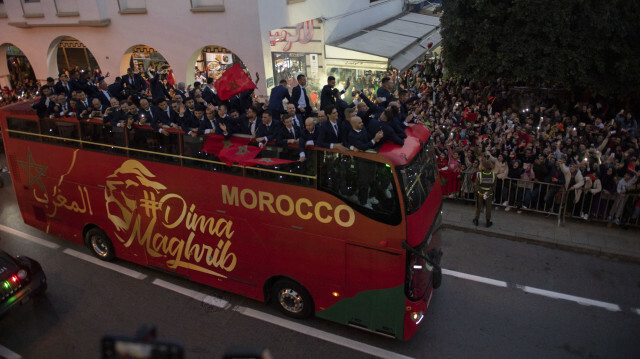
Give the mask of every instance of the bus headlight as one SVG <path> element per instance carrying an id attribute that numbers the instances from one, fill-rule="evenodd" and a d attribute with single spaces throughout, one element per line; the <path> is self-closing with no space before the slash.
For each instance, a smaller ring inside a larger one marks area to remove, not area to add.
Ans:
<path id="1" fill-rule="evenodd" d="M 414 312 L 410 314 L 411 318 L 415 323 L 415 324 L 419 324 L 422 320 L 424 317 L 424 315 L 422 311 L 418 312 Z"/>

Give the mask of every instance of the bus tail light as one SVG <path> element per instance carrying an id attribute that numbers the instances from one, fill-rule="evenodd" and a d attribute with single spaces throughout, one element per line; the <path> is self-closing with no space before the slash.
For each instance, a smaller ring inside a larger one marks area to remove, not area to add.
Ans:
<path id="1" fill-rule="evenodd" d="M 420 312 L 415 312 L 411 313 L 411 318 L 415 323 L 416 325 L 420 323 L 424 317 L 424 315 L 422 311 L 418 311 Z"/>
<path id="2" fill-rule="evenodd" d="M 335 291 L 331 293 L 333 294 L 332 295 L 335 297 L 339 297 L 340 295 L 340 293 Z"/>

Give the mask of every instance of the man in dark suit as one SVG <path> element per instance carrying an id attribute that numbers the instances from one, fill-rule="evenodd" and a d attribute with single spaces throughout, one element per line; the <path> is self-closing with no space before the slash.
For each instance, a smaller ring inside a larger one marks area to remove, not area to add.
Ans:
<path id="1" fill-rule="evenodd" d="M 280 137 L 281 132 L 282 122 L 276 119 L 272 118 L 272 115 L 270 111 L 264 111 L 262 115 L 262 122 L 258 128 L 256 135 L 256 140 L 262 148 L 267 141 L 274 141 L 277 143 Z"/>
<path id="2" fill-rule="evenodd" d="M 110 106 L 110 102 L 112 97 L 114 97 L 109 93 L 107 84 L 104 80 L 99 83 L 99 90 L 96 97 L 99 99 L 103 106 L 108 107 Z"/>
<path id="3" fill-rule="evenodd" d="M 312 111 L 312 108 L 304 86 L 306 86 L 307 80 L 305 75 L 301 74 L 297 76 L 298 85 L 292 89 L 291 99 L 290 103 L 295 106 L 296 113 L 302 115 L 301 118 L 305 118 L 311 115 Z"/>
<path id="4" fill-rule="evenodd" d="M 327 148 L 343 150 L 347 150 L 342 141 L 344 135 L 340 129 L 340 125 L 338 122 L 338 113 L 336 109 L 333 105 L 329 105 L 324 110 L 328 119 L 318 127 L 320 131 L 317 142 L 317 146 Z"/>
<path id="5" fill-rule="evenodd" d="M 393 87 L 393 81 L 388 77 L 383 77 L 381 81 L 381 87 L 378 88 L 377 93 L 377 97 L 381 99 L 381 106 L 385 108 L 388 106 L 389 102 L 396 100 L 390 91 Z"/>
<path id="6" fill-rule="evenodd" d="M 147 87 L 146 81 L 142 77 L 140 74 L 134 72 L 133 68 L 127 68 L 127 74 L 122 77 L 121 82 L 124 88 L 130 90 L 137 92 L 144 92 Z"/>
<path id="7" fill-rule="evenodd" d="M 149 80 L 152 99 L 155 101 L 161 98 L 171 98 L 170 94 L 164 84 L 160 79 L 160 75 L 157 71 L 149 70 L 150 82 Z"/>
<path id="8" fill-rule="evenodd" d="M 285 112 L 285 110 L 282 101 L 286 98 L 291 103 L 291 97 L 288 90 L 286 86 L 287 84 L 286 80 L 281 80 L 278 86 L 274 87 L 271 91 L 269 99 L 269 103 L 266 109 L 270 111 L 275 115 L 279 115 Z"/>
<path id="9" fill-rule="evenodd" d="M 228 129 L 227 124 L 223 117 L 217 116 L 215 107 L 212 105 L 208 105 L 205 111 L 205 117 L 200 121 L 200 125 L 197 132 L 198 135 L 210 134 L 221 135 L 228 139 L 231 137 L 231 133 Z"/>
<path id="10" fill-rule="evenodd" d="M 119 99 L 124 99 L 121 97 L 121 93 L 123 90 L 122 81 L 121 77 L 116 77 L 114 81 L 115 82 L 110 85 L 108 85 L 107 90 L 111 96 L 111 97 L 115 97 Z"/>
<path id="11" fill-rule="evenodd" d="M 321 92 L 321 96 L 320 103 L 321 108 L 325 108 L 329 105 L 334 105 L 334 107 L 336 103 L 335 101 L 335 97 L 333 89 L 334 89 L 336 80 L 334 76 L 329 76 L 326 85 L 322 88 Z M 350 87 L 350 79 L 348 79 L 345 88 L 338 93 L 341 95 Z"/>
<path id="12" fill-rule="evenodd" d="M 76 104 L 76 115 L 78 119 L 79 120 L 83 119 L 87 119 L 91 116 L 91 111 L 89 103 L 86 95 L 83 91 L 79 91 L 77 94 L 77 98 L 78 100 Z"/>
<path id="13" fill-rule="evenodd" d="M 307 118 L 305 121 L 305 128 L 301 130 L 301 135 L 299 141 L 299 149 L 300 161 L 304 161 L 306 157 L 305 150 L 306 146 L 315 146 L 319 135 L 318 124 L 316 124 L 313 118 Z"/>
<path id="14" fill-rule="evenodd" d="M 384 136 L 382 131 L 376 132 L 374 137 L 371 139 L 366 130 L 363 126 L 363 122 L 361 118 L 354 116 L 351 119 L 351 128 L 347 136 L 347 144 L 350 149 L 356 151 L 365 151 L 374 148 L 377 144 Z M 358 161 L 356 171 L 358 174 L 357 184 L 359 204 L 372 210 L 372 204 L 379 204 L 378 200 L 374 198 L 369 199 L 369 193 L 373 186 L 375 177 L 375 165 L 369 161 Z"/>
<path id="15" fill-rule="evenodd" d="M 286 109 L 286 116 L 291 117 L 294 125 L 300 128 L 304 126 L 304 115 L 300 113 L 298 113 L 296 108 L 294 104 L 292 103 L 288 103 Z"/>
<path id="16" fill-rule="evenodd" d="M 278 145 L 283 146 L 281 147 L 286 147 L 290 144 L 298 144 L 300 137 L 300 128 L 293 123 L 293 118 L 287 115 L 285 115 L 283 122 L 284 126 L 281 127 Z"/>
<path id="17" fill-rule="evenodd" d="M 247 110 L 245 114 L 240 116 L 237 121 L 237 132 L 240 133 L 250 135 L 255 138 L 256 133 L 261 121 L 257 119 L 260 112 L 257 107 L 252 106 Z"/>
<path id="18" fill-rule="evenodd" d="M 55 93 L 59 94 L 60 93 L 64 93 L 68 97 L 66 98 L 71 98 L 71 91 L 72 91 L 71 87 L 69 83 L 69 78 L 67 74 L 63 72 L 59 74 L 59 81 L 56 83 L 55 88 Z"/>
<path id="19" fill-rule="evenodd" d="M 181 97 L 184 103 L 184 100 L 185 102 L 190 93 L 186 92 L 185 82 L 180 82 L 177 84 L 177 88 L 175 90 L 175 94 Z"/>
<path id="20" fill-rule="evenodd" d="M 215 91 L 214 93 L 214 88 L 213 84 L 214 82 L 213 78 L 207 78 L 206 82 L 207 82 L 206 86 L 205 87 L 202 91 L 202 99 L 208 104 L 213 104 L 214 106 L 218 106 L 222 104 L 223 103 Z"/>
<path id="21" fill-rule="evenodd" d="M 382 130 L 384 137 L 384 139 L 381 144 L 387 141 L 390 141 L 400 146 L 404 145 L 404 141 L 402 137 L 398 134 L 396 129 L 391 125 L 389 119 L 392 115 L 390 111 L 386 109 L 380 116 L 378 120 L 374 118 L 370 120 L 368 128 L 369 133 L 376 133 Z"/>
<path id="22" fill-rule="evenodd" d="M 229 110 L 233 109 L 237 110 L 240 115 L 244 114 L 249 108 L 252 104 L 252 97 L 255 89 L 251 89 L 242 92 L 233 96 L 228 100 L 229 106 Z"/>
<path id="23" fill-rule="evenodd" d="M 31 105 L 33 109 L 35 109 L 39 118 L 42 118 L 46 116 L 49 109 L 51 101 L 49 97 L 52 93 L 47 85 L 41 86 L 40 92 L 41 96 L 39 101 Z"/>
<path id="24" fill-rule="evenodd" d="M 175 113 L 168 104 L 166 98 L 160 98 L 155 101 L 156 105 L 153 119 L 151 121 L 151 125 L 154 130 L 158 131 L 163 134 L 167 135 L 170 133 L 165 129 L 170 128 L 179 129 L 178 122 L 178 114 Z"/>

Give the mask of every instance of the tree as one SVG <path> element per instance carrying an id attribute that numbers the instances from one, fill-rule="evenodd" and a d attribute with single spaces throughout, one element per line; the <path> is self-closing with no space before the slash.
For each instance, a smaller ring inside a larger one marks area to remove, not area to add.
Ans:
<path id="1" fill-rule="evenodd" d="M 447 69 L 455 75 L 482 80 L 494 80 L 498 78 L 535 84 L 560 85 L 570 89 L 585 88 L 600 94 L 640 94 L 640 23 L 638 19 L 640 4 L 637 0 L 614 0 L 610 1 L 580 0 L 446 0 L 442 2 L 443 14 L 441 18 L 443 42 Z"/>

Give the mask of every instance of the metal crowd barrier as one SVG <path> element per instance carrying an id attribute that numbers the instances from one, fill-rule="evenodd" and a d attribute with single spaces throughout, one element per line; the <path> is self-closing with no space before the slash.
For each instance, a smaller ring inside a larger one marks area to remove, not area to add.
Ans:
<path id="1" fill-rule="evenodd" d="M 640 211 L 635 205 L 640 198 L 640 194 L 634 193 L 622 196 L 616 193 L 606 194 L 602 191 L 596 194 L 580 189 L 576 191 L 564 189 L 564 185 L 507 178 L 503 180 L 498 179 L 494 196 L 494 206 L 499 207 L 510 208 L 515 211 L 535 212 L 556 217 L 558 225 L 563 225 L 567 217 L 579 220 L 583 220 L 614 223 L 619 213 L 621 224 L 640 227 L 640 216 L 634 211 Z M 475 201 L 475 196 L 471 179 L 472 173 L 461 172 L 460 187 L 453 197 L 471 202 Z"/>

